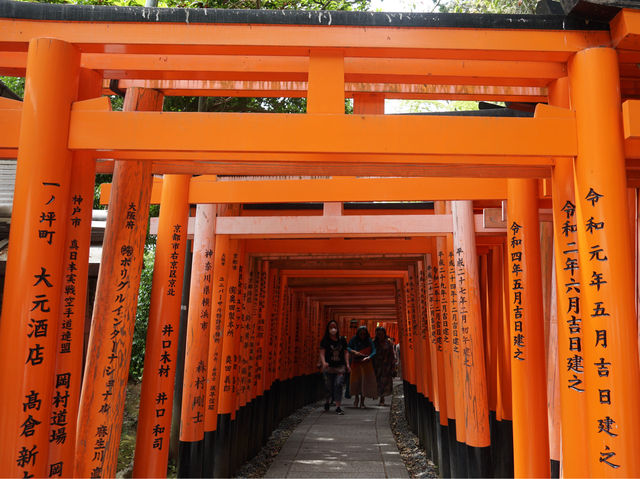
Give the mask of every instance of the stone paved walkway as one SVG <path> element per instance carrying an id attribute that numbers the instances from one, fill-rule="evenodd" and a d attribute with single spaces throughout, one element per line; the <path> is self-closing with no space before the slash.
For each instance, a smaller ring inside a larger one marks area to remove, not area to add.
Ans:
<path id="1" fill-rule="evenodd" d="M 408 472 L 401 458 L 389 425 L 390 406 L 377 406 L 377 401 L 370 400 L 367 409 L 357 409 L 350 406 L 353 400 L 346 400 L 344 405 L 345 415 L 340 416 L 335 413 L 333 406 L 328 413 L 321 407 L 309 414 L 291 435 L 272 464 L 265 477 L 313 478 L 408 478 Z"/>

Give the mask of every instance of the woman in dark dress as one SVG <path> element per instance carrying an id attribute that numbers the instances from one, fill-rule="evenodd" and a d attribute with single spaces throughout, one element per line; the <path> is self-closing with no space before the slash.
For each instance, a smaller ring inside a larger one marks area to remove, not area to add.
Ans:
<path id="1" fill-rule="evenodd" d="M 331 320 L 327 324 L 325 334 L 320 344 L 319 356 L 325 383 L 326 401 L 324 407 L 325 411 L 329 411 L 331 398 L 335 401 L 336 407 L 336 413 L 340 415 L 345 414 L 341 408 L 342 392 L 344 381 L 345 373 L 350 370 L 349 363 L 349 354 L 347 347 L 346 339 L 339 336 L 338 325 L 336 321 Z"/>
<path id="2" fill-rule="evenodd" d="M 377 327 L 374 342 L 376 350 L 376 354 L 373 359 L 373 363 L 377 384 L 378 395 L 380 396 L 379 405 L 385 405 L 384 396 L 393 394 L 393 377 L 395 373 L 396 361 L 393 345 L 387 336 L 385 327 Z"/>
<path id="3" fill-rule="evenodd" d="M 355 396 L 354 406 L 364 408 L 365 406 L 365 396 L 373 399 L 377 398 L 377 390 L 375 376 L 372 365 L 371 360 L 377 353 L 366 326 L 360 326 L 357 330 L 356 334 L 349 343 L 348 349 L 353 359 L 351 367 L 350 390 L 351 395 Z"/>

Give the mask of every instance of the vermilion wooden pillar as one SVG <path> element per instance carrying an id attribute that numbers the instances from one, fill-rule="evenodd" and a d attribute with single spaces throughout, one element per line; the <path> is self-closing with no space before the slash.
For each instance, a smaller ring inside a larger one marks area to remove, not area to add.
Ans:
<path id="1" fill-rule="evenodd" d="M 444 363 L 445 359 L 443 342 L 442 323 L 442 306 L 446 299 L 441 296 L 442 287 L 439 270 L 439 251 L 437 247 L 438 238 L 435 239 L 436 246 L 433 250 L 432 258 L 433 266 L 432 272 L 433 292 L 434 319 L 431 330 L 432 334 L 431 340 L 434 347 L 435 357 L 434 363 L 435 367 L 434 382 L 438 392 L 438 401 L 436 410 L 437 414 L 437 434 L 438 464 L 442 472 L 443 477 L 450 477 L 449 446 L 449 434 L 454 434 L 449 431 L 448 422 L 448 407 L 446 380 Z M 398 333 L 402 336 L 402 330 Z"/>
<path id="2" fill-rule="evenodd" d="M 576 200 L 574 192 L 574 160 L 570 158 L 556 158 L 552 175 L 555 263 L 557 291 L 557 319 L 558 369 L 560 390 L 562 466 L 563 477 L 589 477 L 589 452 L 583 442 L 574 439 L 588 437 L 588 428 L 586 410 L 585 381 L 584 340 L 583 332 L 584 304 L 581 296 L 585 288 L 582 284 L 579 263 L 576 206 Z M 568 79 L 564 78 L 555 82 L 550 89 L 550 103 L 562 107 L 568 107 Z"/>
<path id="3" fill-rule="evenodd" d="M 618 61 L 616 51 L 609 48 L 594 48 L 577 52 L 569 64 L 571 106 L 575 110 L 579 153 L 575 165 L 576 193 L 576 222 L 582 283 L 582 324 L 585 378 L 590 475 L 601 477 L 640 477 L 640 456 L 637 449 L 637 435 L 640 428 L 640 373 L 638 361 L 637 322 L 635 308 L 633 254 L 630 242 L 624 151 L 621 115 Z"/>
<path id="4" fill-rule="evenodd" d="M 214 258 L 212 277 L 211 316 L 211 325 L 208 351 L 207 370 L 207 387 L 205 417 L 204 438 L 205 455 L 203 469 L 203 477 L 213 477 L 214 471 L 217 445 L 215 439 L 218 422 L 218 405 L 220 394 L 219 386 L 221 363 L 221 353 L 224 336 L 225 319 L 227 311 L 227 297 L 229 258 L 231 253 L 229 247 L 229 237 L 225 235 L 216 235 L 215 239 Z"/>
<path id="5" fill-rule="evenodd" d="M 436 304 L 437 298 L 435 287 L 433 261 L 434 255 L 430 253 L 425 256 L 426 269 L 425 270 L 425 290 L 427 306 L 429 311 L 427 329 L 427 341 L 428 345 L 427 349 L 430 367 L 429 374 L 430 383 L 429 388 L 432 416 L 431 420 L 432 440 L 430 454 L 431 459 L 438 465 L 439 455 L 438 451 L 439 433 L 438 435 L 440 403 L 439 397 L 438 380 L 437 349 L 436 326 L 436 309 L 440 309 Z M 394 330 L 393 334 L 396 339 L 397 329 L 394 324 L 391 329 Z"/>
<path id="6" fill-rule="evenodd" d="M 462 394 L 464 401 L 465 440 L 467 445 L 468 477 L 487 477 L 491 476 L 490 457 L 490 443 L 489 416 L 485 367 L 483 328 L 480 300 L 480 289 L 472 201 L 453 201 L 452 212 L 454 235 L 455 279 L 457 287 L 458 315 L 460 338 L 460 363 L 462 382 Z"/>
<path id="7" fill-rule="evenodd" d="M 229 240 L 229 253 L 225 260 L 228 264 L 226 300 L 226 309 L 223 329 L 218 388 L 218 420 L 216 442 L 216 456 L 214 466 L 215 477 L 226 477 L 230 476 L 231 458 L 231 449 L 230 437 L 233 417 L 235 410 L 235 383 L 236 377 L 234 369 L 235 364 L 234 357 L 237 353 L 236 348 L 238 331 L 236 314 L 239 277 L 239 247 L 238 240 Z"/>
<path id="8" fill-rule="evenodd" d="M 492 274 L 496 279 L 496 285 L 492 289 L 499 298 L 500 312 L 497 337 L 498 389 L 496 417 L 497 418 L 496 439 L 498 450 L 494 456 L 493 466 L 495 474 L 501 477 L 510 477 L 514 475 L 513 456 L 512 392 L 511 369 L 511 353 L 510 312 L 511 305 L 510 301 L 507 250 L 506 244 L 502 244 L 493 248 Z"/>
<path id="9" fill-rule="evenodd" d="M 78 90 L 80 54 L 72 44 L 52 39 L 35 39 L 30 42 L 27 59 L 26 88 L 21 119 L 19 145 L 7 267 L 0 325 L 0 390 L 3 396 L 0 402 L 0 469 L 3 475 L 16 477 L 25 475 L 48 476 L 47 464 L 49 426 L 51 419 L 52 386 L 51 379 L 55 366 L 57 330 L 63 281 L 63 262 L 72 158 L 72 153 L 67 148 L 70 109 Z M 79 381 L 79 377 L 60 376 L 60 380 L 66 384 Z"/>
<path id="10" fill-rule="evenodd" d="M 177 358 L 180 312 L 189 212 L 188 198 L 190 175 L 165 175 L 163 179 L 161 205 L 158 228 L 144 363 L 144 373 L 142 382 L 133 477 L 163 477 L 167 472 L 167 467 Z"/>
<path id="11" fill-rule="evenodd" d="M 48 472 L 50 476 L 72 477 L 75 453 L 76 431 L 76 422 L 81 384 L 82 368 L 84 357 L 84 336 L 91 228 L 96 163 L 92 153 L 76 151 L 73 156 L 67 219 L 68 222 L 62 281 L 64 286 L 61 302 L 56 352 L 57 354 L 55 372 L 52 379 L 54 389 L 52 418 L 75 418 L 63 424 L 50 424 L 49 443 Z M 78 96 L 79 101 L 101 97 L 102 76 L 93 70 L 81 69 Z M 66 377 L 77 378 L 67 384 L 59 384 L 58 377 L 62 378 Z M 109 108 L 109 101 L 105 98 L 103 104 L 105 109 Z"/>
<path id="12" fill-rule="evenodd" d="M 207 365 L 212 303 L 211 303 L 213 283 L 212 270 L 214 258 L 215 234 L 215 224 L 217 212 L 217 205 L 197 205 L 196 209 L 189 305 L 186 336 L 181 419 L 180 424 L 180 447 L 178 469 L 178 477 L 202 477 L 203 447 L 207 385 Z"/>
<path id="13" fill-rule="evenodd" d="M 440 290 L 440 303 L 442 328 L 443 364 L 446 391 L 448 426 L 449 454 L 451 473 L 454 477 L 466 475 L 466 455 L 464 449 L 464 421 L 461 422 L 459 432 L 457 418 L 464 416 L 463 407 L 460 397 L 456 397 L 455 380 L 455 373 L 459 370 L 454 368 L 454 354 L 452 348 L 452 297 L 455 293 L 455 284 L 452 291 L 449 269 L 449 264 L 453 241 L 451 234 L 444 236 L 437 236 L 436 241 L 438 274 Z M 450 213 L 450 206 L 445 202 L 440 201 L 435 204 L 435 214 L 443 214 Z"/>
<path id="14" fill-rule="evenodd" d="M 453 391 L 456 423 L 455 421 L 456 445 L 455 454 L 451 451 L 452 467 L 452 475 L 459 477 L 465 477 L 469 474 L 468 467 L 465 413 L 464 359 L 463 354 L 464 348 L 462 314 L 466 313 L 465 304 L 459 304 L 459 297 L 460 293 L 457 282 L 456 262 L 454 252 L 454 235 L 447 235 L 446 242 L 446 271 L 445 275 L 449 293 L 449 332 L 451 347 L 451 360 L 453 383 Z M 451 213 L 451 202 L 447 206 L 447 211 Z M 466 291 L 462 291 L 463 296 Z"/>
<path id="15" fill-rule="evenodd" d="M 507 232 L 509 274 L 511 339 L 511 365 L 513 412 L 514 472 L 516 477 L 548 477 L 550 472 L 546 390 L 547 386 L 540 262 L 540 241 L 538 211 L 538 180 L 509 179 L 508 184 L 508 209 Z"/>
<path id="16" fill-rule="evenodd" d="M 75 475 L 85 477 L 113 477 L 116 471 L 130 361 L 132 340 L 147 227 L 152 178 L 150 162 L 138 161 L 117 161 L 114 172 L 114 178 L 104 239 L 101 265 L 98 280 L 78 417 Z M 162 109 L 162 95 L 155 90 L 128 89 L 123 108 L 128 111 L 157 111 Z"/>

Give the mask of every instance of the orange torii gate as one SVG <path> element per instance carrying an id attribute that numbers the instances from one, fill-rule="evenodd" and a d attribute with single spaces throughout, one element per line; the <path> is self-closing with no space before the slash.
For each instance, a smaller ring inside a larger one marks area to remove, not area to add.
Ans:
<path id="1" fill-rule="evenodd" d="M 633 448 L 640 421 L 635 268 L 636 192 L 640 154 L 638 83 L 640 11 L 620 10 L 608 18 L 536 16 L 394 14 L 355 12 L 286 12 L 87 7 L 4 2 L 0 4 L 0 74 L 27 76 L 24 102 L 0 98 L 0 157 L 17 159 L 16 187 L 0 329 L 0 464 L 6 476 L 113 477 L 115 471 L 149 203 L 161 202 L 150 324 L 134 475 L 140 477 L 165 474 L 178 350 L 178 295 L 188 235 L 193 235 L 193 258 L 180 423 L 180 475 L 227 477 L 264 442 L 280 418 L 318 396 L 317 346 L 328 318 L 337 318 L 344 335 L 352 320 L 372 322 L 371 313 L 398 328 L 408 420 L 444 476 L 548 476 L 562 464 L 563 476 L 639 477 L 640 459 Z M 87 215 L 95 171 L 114 173 L 100 275 L 86 356 L 78 335 L 85 298 L 90 219 Z M 171 95 L 307 97 L 307 114 L 162 113 L 162 97 Z M 465 99 L 537 104 L 533 115 L 384 115 L 384 98 Z M 556 282 L 557 338 L 546 365 L 543 279 L 539 208 L 553 210 Z M 437 201 L 435 214 L 346 212 L 343 202 Z M 256 213 L 238 205 L 269 202 L 324 202 L 319 214 Z M 219 181 L 220 175 L 322 175 L 327 179 Z M 110 112 L 105 79 L 127 90 L 124 112 Z M 356 284 L 365 310 L 356 314 L 338 288 Z M 499 225 L 476 216 L 484 202 L 502 215 Z M 547 387 L 559 403 L 560 421 L 548 421 Z M 392 305 L 370 299 L 381 286 Z M 354 98 L 354 115 L 345 115 L 344 98 Z M 188 205 L 198 204 L 190 227 Z M 154 185 L 151 173 L 167 175 Z"/>

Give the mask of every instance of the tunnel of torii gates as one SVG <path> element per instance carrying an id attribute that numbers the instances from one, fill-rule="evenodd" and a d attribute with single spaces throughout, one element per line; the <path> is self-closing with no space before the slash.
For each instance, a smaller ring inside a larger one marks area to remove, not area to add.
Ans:
<path id="1" fill-rule="evenodd" d="M 150 203 L 160 203 L 155 261 L 133 476 L 162 477 L 166 475 L 172 420 L 179 431 L 179 476 L 228 476 L 260 447 L 283 416 L 321 396 L 317 347 L 328 319 L 337 319 L 343 335 L 352 336 L 355 324 L 384 325 L 400 344 L 407 419 L 443 476 L 640 477 L 640 405 L 637 320 L 637 188 L 640 181 L 640 11 L 623 9 L 606 20 L 557 16 L 444 15 L 337 12 L 234 11 L 91 7 L 4 2 L 0 4 L 0 74 L 27 77 L 23 102 L 0 98 L 0 156 L 18 159 L 0 331 L 0 470 L 5 477 L 114 477 L 116 470 L 136 307 Z M 305 114 L 162 112 L 163 96 L 306 97 Z M 109 210 L 87 351 L 82 349 L 94 173 L 113 173 L 113 182 L 101 192 Z M 384 115 L 384 98 L 502 101 L 515 107 L 472 115 Z M 111 111 L 107 95 L 126 91 L 123 111 Z M 345 114 L 345 98 L 353 98 L 354 114 Z M 181 327 L 181 302 L 189 309 Z"/>

